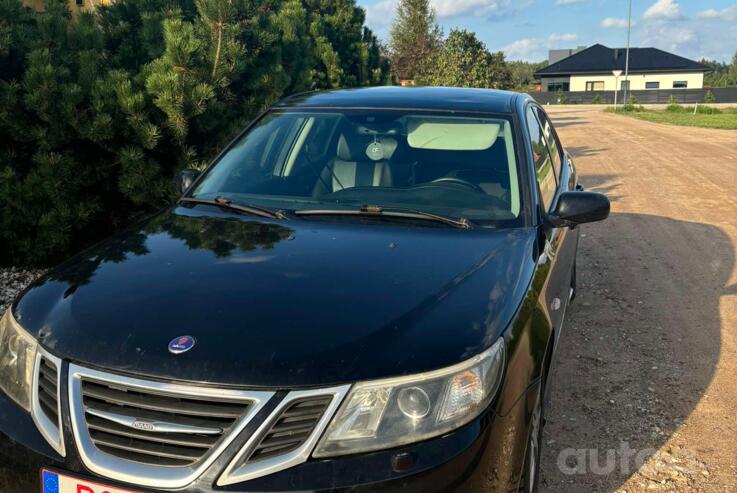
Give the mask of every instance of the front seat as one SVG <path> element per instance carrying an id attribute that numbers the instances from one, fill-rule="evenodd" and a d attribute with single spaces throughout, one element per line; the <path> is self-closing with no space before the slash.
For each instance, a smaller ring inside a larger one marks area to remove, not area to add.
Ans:
<path id="1" fill-rule="evenodd" d="M 343 133 L 339 138 L 336 151 L 336 158 L 326 166 L 322 173 L 321 180 L 316 184 L 315 196 L 354 187 L 392 186 L 391 170 L 388 162 L 397 146 L 396 140 L 388 138 L 376 138 L 365 136 L 346 137 Z"/>

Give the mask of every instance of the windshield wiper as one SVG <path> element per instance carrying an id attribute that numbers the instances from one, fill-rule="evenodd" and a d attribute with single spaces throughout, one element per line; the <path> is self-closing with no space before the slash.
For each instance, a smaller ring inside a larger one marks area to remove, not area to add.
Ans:
<path id="1" fill-rule="evenodd" d="M 473 224 L 465 218 L 453 218 L 422 211 L 410 209 L 394 208 L 390 208 L 379 206 L 371 206 L 365 205 L 358 209 L 330 209 L 296 210 L 294 214 L 300 216 L 325 215 L 353 215 L 394 217 L 403 218 L 425 220 L 437 222 L 463 229 L 469 229 L 473 227 Z"/>
<path id="2" fill-rule="evenodd" d="M 238 204 L 221 196 L 219 196 L 214 199 L 203 199 L 191 197 L 182 197 L 179 202 L 196 203 L 218 206 L 229 210 L 275 219 L 286 219 L 288 218 L 284 211 L 280 210 L 274 210 L 263 207 L 247 204 Z"/>

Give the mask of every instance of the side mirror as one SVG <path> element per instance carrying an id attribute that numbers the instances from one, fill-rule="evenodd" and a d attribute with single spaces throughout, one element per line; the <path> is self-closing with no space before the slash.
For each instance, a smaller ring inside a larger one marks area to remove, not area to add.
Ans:
<path id="1" fill-rule="evenodd" d="M 610 203 L 608 198 L 602 194 L 593 192 L 575 191 L 561 193 L 555 210 L 549 214 L 548 219 L 551 224 L 556 227 L 565 227 L 574 226 L 579 224 L 600 221 L 606 219 L 610 211 Z"/>
<path id="2" fill-rule="evenodd" d="M 185 169 L 180 172 L 179 181 L 178 185 L 181 193 L 185 193 L 200 174 L 199 170 L 189 169 Z"/>

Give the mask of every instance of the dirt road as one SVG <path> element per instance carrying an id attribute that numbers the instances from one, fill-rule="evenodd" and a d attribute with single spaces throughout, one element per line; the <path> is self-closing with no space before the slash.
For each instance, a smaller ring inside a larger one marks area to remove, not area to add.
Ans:
<path id="1" fill-rule="evenodd" d="M 543 492 L 737 491 L 737 203 L 737 132 L 661 125 L 609 114 L 590 108 L 552 107 L 549 111 L 564 144 L 573 155 L 586 189 L 609 194 L 613 212 L 606 222 L 583 227 L 578 264 L 579 296 L 571 307 L 554 368 L 554 381 L 545 437 Z"/>

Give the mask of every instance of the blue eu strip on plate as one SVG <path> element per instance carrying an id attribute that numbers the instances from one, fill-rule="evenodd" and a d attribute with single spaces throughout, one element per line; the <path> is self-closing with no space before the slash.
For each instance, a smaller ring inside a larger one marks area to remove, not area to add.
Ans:
<path id="1" fill-rule="evenodd" d="M 59 493 L 59 476 L 56 474 L 49 471 L 44 470 L 42 474 L 43 487 L 42 493 Z"/>
<path id="2" fill-rule="evenodd" d="M 137 493 L 127 489 L 123 489 L 72 476 L 44 469 L 41 471 L 42 485 L 42 489 L 41 493 Z"/>

